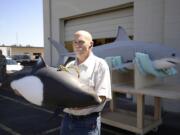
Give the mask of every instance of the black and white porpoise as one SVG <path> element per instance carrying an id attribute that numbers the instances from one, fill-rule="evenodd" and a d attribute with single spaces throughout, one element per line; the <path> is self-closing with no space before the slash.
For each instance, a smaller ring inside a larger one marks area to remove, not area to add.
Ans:
<path id="1" fill-rule="evenodd" d="M 75 77 L 65 71 L 57 71 L 57 69 L 52 67 L 46 66 L 46 65 L 41 57 L 36 65 L 33 68 L 31 72 L 27 73 L 24 74 L 19 72 L 12 76 L 9 83 L 11 88 L 16 91 L 29 102 L 39 106 L 51 106 L 70 107 L 81 107 L 100 104 L 100 101 L 93 89 L 82 83 Z"/>

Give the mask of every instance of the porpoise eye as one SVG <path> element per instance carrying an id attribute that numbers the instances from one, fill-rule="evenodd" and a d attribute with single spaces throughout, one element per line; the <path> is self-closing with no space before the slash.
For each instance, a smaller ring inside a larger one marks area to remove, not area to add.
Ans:
<path id="1" fill-rule="evenodd" d="M 175 57 L 177 55 L 174 53 L 172 53 L 172 56 Z"/>

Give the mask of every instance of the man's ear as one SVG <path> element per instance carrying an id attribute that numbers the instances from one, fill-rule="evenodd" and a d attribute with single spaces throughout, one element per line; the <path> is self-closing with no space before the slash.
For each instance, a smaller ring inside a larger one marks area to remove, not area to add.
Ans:
<path id="1" fill-rule="evenodd" d="M 91 46 L 90 44 L 89 48 L 92 48 L 94 43 L 95 42 L 91 41 Z"/>

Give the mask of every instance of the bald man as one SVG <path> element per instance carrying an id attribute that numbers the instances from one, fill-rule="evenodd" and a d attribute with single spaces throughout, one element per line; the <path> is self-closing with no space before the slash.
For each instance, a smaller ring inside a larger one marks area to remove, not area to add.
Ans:
<path id="1" fill-rule="evenodd" d="M 76 59 L 73 61 L 67 64 L 67 67 L 75 67 L 73 68 L 68 68 L 72 70 L 74 69 L 78 69 L 78 77 L 80 81 L 86 84 L 90 87 L 92 87 L 99 97 L 101 104 L 96 106 L 89 106 L 82 108 L 65 108 L 64 110 L 64 114 L 65 112 L 64 118 L 61 124 L 61 135 L 100 135 L 101 129 L 101 112 L 106 102 L 110 100 L 111 98 L 111 88 L 110 75 L 109 68 L 106 62 L 102 59 L 94 55 L 92 51 L 93 45 L 92 35 L 88 32 L 83 30 L 81 30 L 74 33 L 73 48 L 74 51 L 76 55 Z M 69 73 L 71 73 L 76 76 L 77 76 L 77 72 L 73 71 Z"/>

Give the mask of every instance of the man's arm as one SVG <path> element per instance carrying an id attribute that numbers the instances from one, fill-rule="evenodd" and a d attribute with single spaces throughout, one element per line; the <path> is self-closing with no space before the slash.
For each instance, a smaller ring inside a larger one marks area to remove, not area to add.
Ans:
<path id="1" fill-rule="evenodd" d="M 111 90 L 111 84 L 110 73 L 109 68 L 106 62 L 104 60 L 99 66 L 98 73 L 97 71 L 95 83 L 95 88 L 99 97 L 101 98 L 102 102 L 107 100 L 107 101 L 111 100 L 112 97 L 111 93 L 112 95 Z"/>

